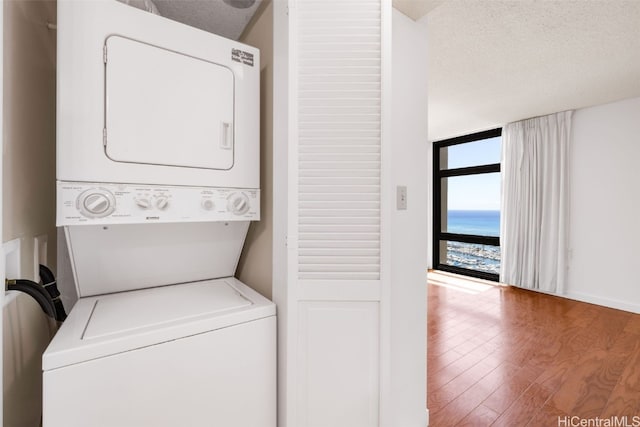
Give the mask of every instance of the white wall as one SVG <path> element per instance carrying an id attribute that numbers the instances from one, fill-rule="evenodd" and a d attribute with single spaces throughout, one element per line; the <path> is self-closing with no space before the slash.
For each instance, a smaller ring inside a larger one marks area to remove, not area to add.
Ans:
<path id="1" fill-rule="evenodd" d="M 573 117 L 573 133 L 570 161 L 571 212 L 570 217 L 570 249 L 567 297 L 640 313 L 640 281 L 637 268 L 639 262 L 640 246 L 640 97 L 609 104 L 577 110 Z"/>
<path id="2" fill-rule="evenodd" d="M 427 418 L 425 409 L 426 403 L 426 272 L 428 261 L 428 243 L 430 238 L 427 233 L 428 210 L 427 205 L 428 196 L 427 189 L 429 173 L 427 131 L 427 28 L 425 19 L 416 22 L 394 9 L 393 14 L 392 69 L 392 176 L 394 189 L 398 186 L 407 186 L 407 210 L 393 210 L 391 222 L 392 233 L 391 288 L 392 313 L 391 336 L 392 367 L 393 427 L 426 426 Z"/>

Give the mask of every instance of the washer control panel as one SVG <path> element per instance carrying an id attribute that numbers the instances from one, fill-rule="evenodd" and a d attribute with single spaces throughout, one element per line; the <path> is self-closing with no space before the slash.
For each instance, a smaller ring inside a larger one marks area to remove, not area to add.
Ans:
<path id="1" fill-rule="evenodd" d="M 243 189 L 208 187 L 187 187 L 148 185 L 59 182 L 57 184 L 57 225 L 142 223 L 159 222 L 200 222 L 209 221 L 260 220 L 260 193 L 258 189 Z"/>

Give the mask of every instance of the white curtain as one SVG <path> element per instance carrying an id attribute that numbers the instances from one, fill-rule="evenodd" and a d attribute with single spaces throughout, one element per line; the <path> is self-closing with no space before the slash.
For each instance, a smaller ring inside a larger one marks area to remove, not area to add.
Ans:
<path id="1" fill-rule="evenodd" d="M 501 264 L 500 281 L 511 285 L 553 293 L 564 293 L 568 245 L 568 215 L 569 211 L 568 158 L 572 112 L 568 111 L 547 116 L 534 118 L 505 125 L 502 135 L 502 161 L 501 165 L 502 183 L 501 218 Z"/>

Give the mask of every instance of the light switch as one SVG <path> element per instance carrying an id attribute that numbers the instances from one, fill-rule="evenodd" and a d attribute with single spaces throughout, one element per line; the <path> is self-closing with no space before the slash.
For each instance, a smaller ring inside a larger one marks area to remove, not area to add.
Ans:
<path id="1" fill-rule="evenodd" d="M 407 187 L 405 186 L 397 186 L 397 210 L 406 210 L 407 208 Z"/>

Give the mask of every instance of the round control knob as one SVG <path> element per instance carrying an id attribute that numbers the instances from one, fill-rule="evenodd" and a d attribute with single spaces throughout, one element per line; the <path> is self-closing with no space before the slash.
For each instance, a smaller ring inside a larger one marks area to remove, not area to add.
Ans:
<path id="1" fill-rule="evenodd" d="M 163 197 L 158 197 L 156 200 L 156 207 L 161 210 L 163 210 L 167 208 L 169 204 L 169 200 L 167 197 L 161 196 Z"/>
<path id="2" fill-rule="evenodd" d="M 81 214 L 89 218 L 99 218 L 107 216 L 115 210 L 115 198 L 111 192 L 105 189 L 99 188 L 100 189 L 92 188 L 81 193 L 77 200 L 77 206 Z"/>
<path id="3" fill-rule="evenodd" d="M 143 209 L 147 209 L 150 207 L 150 203 L 149 199 L 145 198 L 136 198 L 135 201 L 136 205 L 140 208 Z"/>
<path id="4" fill-rule="evenodd" d="M 94 215 L 98 215 L 102 214 L 107 211 L 110 206 L 109 199 L 103 194 L 97 193 L 93 193 L 86 196 L 83 202 L 83 205 L 86 211 Z"/>
<path id="5" fill-rule="evenodd" d="M 245 194 L 241 193 L 234 193 L 229 197 L 228 202 L 228 210 L 236 215 L 242 215 L 246 213 L 250 208 L 250 202 L 248 198 Z"/>
<path id="6" fill-rule="evenodd" d="M 209 199 L 203 199 L 201 202 L 201 207 L 206 210 L 209 211 L 213 210 L 213 209 L 215 206 L 215 204 L 213 200 Z"/>

